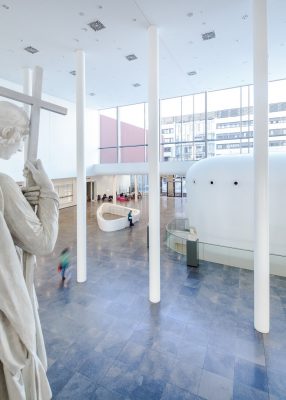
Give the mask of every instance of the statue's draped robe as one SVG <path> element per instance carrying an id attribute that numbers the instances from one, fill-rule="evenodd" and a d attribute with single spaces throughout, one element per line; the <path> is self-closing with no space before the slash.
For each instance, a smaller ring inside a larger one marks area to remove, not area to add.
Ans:
<path id="1" fill-rule="evenodd" d="M 58 198 L 55 192 L 41 190 L 37 215 L 33 211 L 17 184 L 8 176 L 0 173 L 0 400 L 49 400 L 52 396 L 46 375 L 47 365 L 47 358 L 37 309 L 38 305 L 33 281 L 34 269 L 36 265 L 35 255 L 45 255 L 51 253 L 54 247 L 58 230 Z"/>

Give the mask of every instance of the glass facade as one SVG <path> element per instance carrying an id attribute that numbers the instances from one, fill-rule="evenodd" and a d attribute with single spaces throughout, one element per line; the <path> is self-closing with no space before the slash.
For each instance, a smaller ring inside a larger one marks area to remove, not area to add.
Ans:
<path id="1" fill-rule="evenodd" d="M 253 85 L 237 87 L 161 100 L 160 105 L 160 161 L 174 161 L 197 160 L 218 155 L 243 154 L 253 153 Z M 101 158 L 102 162 L 140 162 L 147 161 L 148 153 L 147 130 L 148 112 L 146 103 L 100 111 L 100 118 Z M 269 82 L 269 152 L 286 152 L 286 80 L 277 81 Z"/>

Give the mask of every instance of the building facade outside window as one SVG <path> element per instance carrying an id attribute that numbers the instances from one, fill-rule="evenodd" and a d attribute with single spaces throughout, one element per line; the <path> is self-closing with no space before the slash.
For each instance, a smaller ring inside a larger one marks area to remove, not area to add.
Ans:
<path id="1" fill-rule="evenodd" d="M 206 157 L 234 154 L 247 154 L 253 152 L 253 85 L 244 86 L 160 100 L 160 161 L 176 161 L 199 160 Z M 102 163 L 133 162 L 140 162 L 147 161 L 148 157 L 147 128 L 148 112 L 146 103 L 120 107 L 100 111 L 100 151 Z M 286 80 L 277 81 L 269 82 L 269 152 L 286 152 Z"/>

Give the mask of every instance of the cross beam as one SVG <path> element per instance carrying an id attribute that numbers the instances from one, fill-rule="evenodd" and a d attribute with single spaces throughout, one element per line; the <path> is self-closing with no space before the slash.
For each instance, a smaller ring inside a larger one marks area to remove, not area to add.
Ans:
<path id="1" fill-rule="evenodd" d="M 0 86 L 0 96 L 1 96 L 30 105 L 31 106 L 30 125 L 30 130 L 28 147 L 27 158 L 29 161 L 34 162 L 37 158 L 38 142 L 40 119 L 40 110 L 43 109 L 60 114 L 65 115 L 67 114 L 67 109 L 49 102 L 44 101 L 41 99 L 42 87 L 42 80 L 43 72 L 42 68 L 37 66 L 34 71 L 33 78 L 32 96 L 31 96 L 5 88 Z"/>

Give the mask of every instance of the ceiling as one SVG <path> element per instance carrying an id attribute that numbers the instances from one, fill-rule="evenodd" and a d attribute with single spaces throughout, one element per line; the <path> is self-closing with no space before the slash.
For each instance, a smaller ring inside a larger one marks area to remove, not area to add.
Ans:
<path id="1" fill-rule="evenodd" d="M 43 90 L 48 94 L 72 101 L 75 99 L 75 77 L 69 72 L 75 70 L 75 49 L 82 48 L 86 54 L 86 80 L 87 102 L 88 107 L 104 108 L 147 101 L 148 75 L 148 27 L 152 24 L 159 28 L 160 44 L 160 99 L 180 95 L 241 85 L 252 82 L 252 21 L 251 0 L 93 0 L 3 0 L 0 6 L 0 77 L 21 84 L 23 79 L 22 68 L 39 65 L 44 68 Z M 268 0 L 269 44 L 269 80 L 286 78 L 286 45 L 284 41 L 286 36 L 286 0 Z M 96 32 L 90 28 L 89 24 L 98 19 L 106 28 Z M 215 38 L 204 41 L 201 34 L 215 30 Z M 32 55 L 24 50 L 29 45 L 40 51 Z M 126 56 L 135 53 L 137 60 L 127 61 Z M 191 71 L 196 71 L 196 75 L 187 75 Z M 138 82 L 140 86 L 134 87 Z"/>

